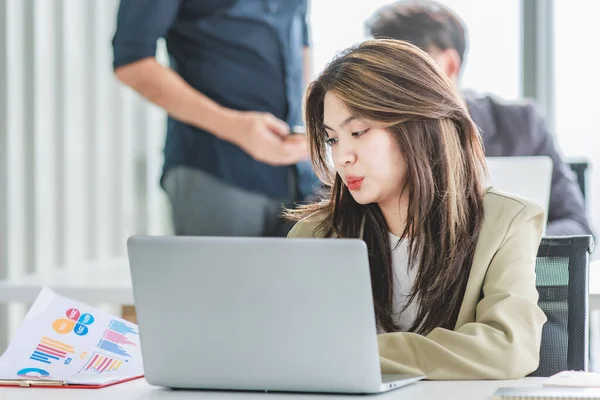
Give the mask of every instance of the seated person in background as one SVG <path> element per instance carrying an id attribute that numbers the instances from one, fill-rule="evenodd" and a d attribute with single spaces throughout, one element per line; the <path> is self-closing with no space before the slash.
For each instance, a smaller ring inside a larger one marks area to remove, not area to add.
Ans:
<path id="1" fill-rule="evenodd" d="M 537 205 L 484 186 L 486 167 L 480 135 L 451 82 L 424 52 L 409 43 L 393 40 L 370 40 L 348 50 L 330 64 L 309 87 L 305 96 L 305 122 L 313 166 L 330 191 L 322 201 L 288 211 L 288 218 L 298 221 L 287 236 L 293 238 L 362 238 L 368 247 L 381 365 L 384 373 L 424 374 L 430 379 L 503 379 L 523 377 L 538 368 L 541 334 L 546 317 L 537 304 L 534 267 L 545 220 L 545 211 Z M 328 162 L 327 147 L 331 148 L 332 166 Z"/>
<path id="2" fill-rule="evenodd" d="M 489 95 L 481 95 L 466 90 L 463 95 L 468 107 L 471 117 L 481 130 L 486 156 L 525 156 L 548 155 L 553 159 L 553 174 L 546 235 L 550 236 L 588 234 L 593 234 L 586 216 L 582 194 L 571 170 L 561 159 L 545 122 L 532 103 L 510 103 Z M 367 23 L 367 28 L 374 38 L 391 38 L 410 42 L 428 53 L 458 89 L 459 78 L 465 57 L 467 38 L 465 26 L 455 14 L 437 3 L 429 1 L 400 1 L 379 9 Z"/>

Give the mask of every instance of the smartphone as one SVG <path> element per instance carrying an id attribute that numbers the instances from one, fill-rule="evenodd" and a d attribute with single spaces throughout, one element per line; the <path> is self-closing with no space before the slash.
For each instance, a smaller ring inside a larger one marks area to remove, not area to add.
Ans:
<path id="1" fill-rule="evenodd" d="M 306 131 L 304 127 L 305 126 L 301 126 L 297 125 L 291 127 L 290 135 L 300 135 L 298 134 L 306 135 Z"/>

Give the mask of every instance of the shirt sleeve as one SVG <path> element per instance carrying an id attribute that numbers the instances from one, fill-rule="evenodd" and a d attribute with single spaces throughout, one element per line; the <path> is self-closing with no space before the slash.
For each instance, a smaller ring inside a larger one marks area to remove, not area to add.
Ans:
<path id="1" fill-rule="evenodd" d="M 142 59 L 155 56 L 157 44 L 157 40 L 165 36 L 176 20 L 180 6 L 182 0 L 121 0 L 117 14 L 116 29 L 112 42 L 113 50 L 113 69 Z"/>

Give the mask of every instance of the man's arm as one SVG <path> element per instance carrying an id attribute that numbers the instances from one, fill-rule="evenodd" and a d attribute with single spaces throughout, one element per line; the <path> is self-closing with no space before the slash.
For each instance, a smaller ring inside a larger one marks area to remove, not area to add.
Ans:
<path id="1" fill-rule="evenodd" d="M 531 131 L 534 136 L 535 154 L 540 155 L 547 155 L 552 158 L 553 164 L 552 184 L 548 214 L 548 224 L 545 234 L 549 236 L 592 234 L 584 206 L 583 196 L 571 170 L 563 161 L 555 146 L 553 138 L 548 129 L 546 123 L 533 104 L 527 108 Z"/>
<path id="2" fill-rule="evenodd" d="M 174 71 L 159 64 L 153 56 L 116 68 L 115 73 L 119 80 L 150 101 L 166 110 L 168 114 L 181 121 L 205 130 L 224 140 L 233 141 L 235 134 L 226 130 L 226 122 L 235 116 L 235 111 L 221 106 L 189 85 Z"/>
<path id="3" fill-rule="evenodd" d="M 121 0 L 117 16 L 117 28 L 112 42 L 114 55 L 113 67 L 119 80 L 152 102 L 163 108 L 174 118 L 209 131 L 222 138 L 227 139 L 221 122 L 226 119 L 227 110 L 191 87 L 175 72 L 160 65 L 155 59 L 157 39 L 165 37 L 176 21 L 181 7 L 181 0 L 147 0 L 142 7 L 138 0 Z"/>

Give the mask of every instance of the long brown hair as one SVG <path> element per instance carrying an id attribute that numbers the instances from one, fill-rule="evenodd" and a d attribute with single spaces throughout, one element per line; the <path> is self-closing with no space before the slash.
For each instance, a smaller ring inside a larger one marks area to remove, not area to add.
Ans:
<path id="1" fill-rule="evenodd" d="M 400 240 L 412 237 L 409 249 L 409 265 L 419 267 L 406 307 L 413 301 L 418 301 L 418 313 L 410 331 L 426 334 L 437 327 L 454 328 L 465 290 L 483 216 L 483 189 L 486 172 L 483 147 L 478 129 L 470 118 L 464 102 L 451 82 L 426 54 L 415 46 L 402 41 L 382 39 L 366 41 L 347 50 L 329 64 L 316 80 L 310 84 L 304 99 L 304 118 L 310 146 L 310 156 L 316 172 L 329 189 L 323 201 L 287 211 L 288 218 L 296 220 L 318 216 L 320 223 L 317 229 L 327 237 L 357 238 L 361 235 L 369 250 L 370 272 L 378 327 L 387 332 L 398 330 L 393 319 L 394 275 L 388 227 L 382 212 L 377 204 L 359 205 L 328 162 L 323 116 L 325 94 L 331 92 L 343 102 L 352 115 L 378 124 L 394 135 L 407 163 L 408 208 L 407 223 Z"/>

